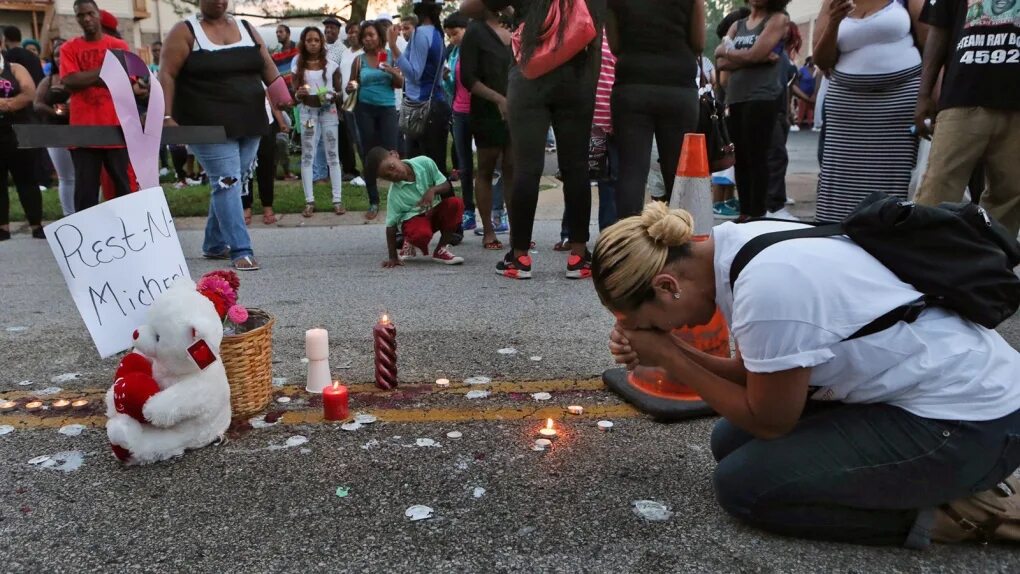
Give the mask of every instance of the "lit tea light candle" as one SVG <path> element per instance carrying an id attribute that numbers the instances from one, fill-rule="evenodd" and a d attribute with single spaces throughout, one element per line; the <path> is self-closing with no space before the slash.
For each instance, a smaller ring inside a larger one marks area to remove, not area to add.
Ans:
<path id="1" fill-rule="evenodd" d="M 13 401 L 4 401 L 0 403 L 0 412 L 7 412 L 12 410 L 17 407 L 17 403 Z"/>
<path id="2" fill-rule="evenodd" d="M 33 401 L 25 404 L 24 406 L 25 410 L 30 411 L 36 411 L 42 408 L 43 404 L 41 401 Z"/>
<path id="3" fill-rule="evenodd" d="M 440 378 L 435 381 L 436 386 L 445 388 L 450 386 L 450 382 L 449 379 L 444 378 Z"/>
<path id="4" fill-rule="evenodd" d="M 572 405 L 567 407 L 568 412 L 573 415 L 582 415 L 584 410 L 582 406 L 576 405 Z"/>
<path id="5" fill-rule="evenodd" d="M 58 410 L 62 410 L 66 409 L 70 406 L 71 402 L 65 399 L 61 399 L 53 402 L 51 408 Z"/>
<path id="6" fill-rule="evenodd" d="M 83 408 L 89 404 L 89 401 L 85 399 L 80 399 L 78 400 L 72 401 L 71 406 L 72 408 L 77 409 Z"/>
<path id="7" fill-rule="evenodd" d="M 554 426 L 553 420 L 549 417 L 544 428 L 540 429 L 539 434 L 543 437 L 547 439 L 553 438 L 557 436 L 557 432 Z"/>

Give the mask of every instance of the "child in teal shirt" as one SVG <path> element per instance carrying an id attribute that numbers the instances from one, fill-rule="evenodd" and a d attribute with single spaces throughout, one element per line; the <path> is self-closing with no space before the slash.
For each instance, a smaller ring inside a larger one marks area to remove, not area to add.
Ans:
<path id="1" fill-rule="evenodd" d="M 370 151 L 366 160 L 366 170 L 370 175 L 392 182 L 387 201 L 386 231 L 387 235 L 388 259 L 382 263 L 384 268 L 391 268 L 403 265 L 403 261 L 416 256 L 419 248 L 424 256 L 429 253 L 429 245 L 436 232 L 440 232 L 440 239 L 431 256 L 432 261 L 448 265 L 463 264 L 463 258 L 452 254 L 447 247 L 450 243 L 461 222 L 464 208 L 462 200 L 455 196 L 452 184 L 439 170 L 435 162 L 425 155 L 402 161 L 396 152 L 377 147 Z M 398 255 L 397 248 L 397 235 L 398 226 L 402 229 L 405 244 Z"/>

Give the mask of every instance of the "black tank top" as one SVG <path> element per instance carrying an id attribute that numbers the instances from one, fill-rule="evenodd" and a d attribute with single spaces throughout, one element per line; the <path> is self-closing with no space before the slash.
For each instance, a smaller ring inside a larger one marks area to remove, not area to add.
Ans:
<path id="1" fill-rule="evenodd" d="M 10 61 L 4 58 L 3 68 L 0 71 L 0 97 L 5 98 L 11 98 L 17 96 L 22 92 L 21 87 L 12 70 Z M 27 123 L 29 118 L 28 113 L 28 109 L 32 106 L 27 106 L 15 112 L 0 112 L 0 126 L 9 126 L 16 124 Z"/>
<path id="2" fill-rule="evenodd" d="M 202 125 L 209 126 L 222 125 L 228 138 L 260 136 L 270 133 L 265 110 L 265 90 L 262 83 L 262 74 L 264 63 L 256 37 L 246 22 L 237 21 L 243 40 L 247 34 L 254 44 L 213 50 L 206 49 L 196 37 L 195 46 L 183 65 L 177 78 L 173 109 L 173 116 L 179 125 Z M 196 22 L 185 20 L 194 37 Z"/>

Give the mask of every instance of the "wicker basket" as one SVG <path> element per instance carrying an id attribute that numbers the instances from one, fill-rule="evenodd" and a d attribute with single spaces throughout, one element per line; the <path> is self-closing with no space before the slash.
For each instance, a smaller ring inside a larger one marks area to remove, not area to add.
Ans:
<path id="1" fill-rule="evenodd" d="M 249 318 L 244 325 L 248 330 L 239 334 L 224 336 L 221 346 L 221 355 L 226 371 L 231 393 L 231 409 L 233 418 L 247 417 L 261 412 L 269 403 L 272 393 L 272 328 L 276 320 L 264 310 L 249 307 Z"/>

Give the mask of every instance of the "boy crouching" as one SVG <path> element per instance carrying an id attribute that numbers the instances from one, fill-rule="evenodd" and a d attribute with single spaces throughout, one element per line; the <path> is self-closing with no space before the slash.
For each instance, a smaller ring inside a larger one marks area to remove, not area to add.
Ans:
<path id="1" fill-rule="evenodd" d="M 392 182 L 387 201 L 386 231 L 389 257 L 382 265 L 386 268 L 401 266 L 406 259 L 416 257 L 418 249 L 426 256 L 429 252 L 429 244 L 437 231 L 441 234 L 437 245 L 431 256 L 432 261 L 448 265 L 463 264 L 463 258 L 452 254 L 447 248 L 461 221 L 464 209 L 463 201 L 455 196 L 452 184 L 442 175 L 434 161 L 425 155 L 402 161 L 397 153 L 377 146 L 370 151 L 366 160 L 366 170 L 369 175 Z M 398 255 L 397 248 L 397 231 L 400 225 L 404 238 L 404 244 Z"/>

